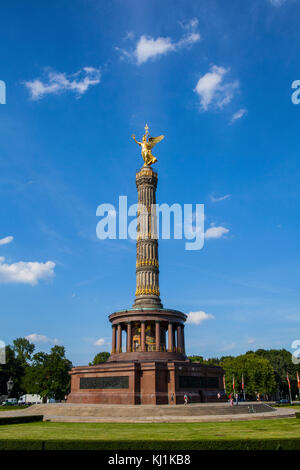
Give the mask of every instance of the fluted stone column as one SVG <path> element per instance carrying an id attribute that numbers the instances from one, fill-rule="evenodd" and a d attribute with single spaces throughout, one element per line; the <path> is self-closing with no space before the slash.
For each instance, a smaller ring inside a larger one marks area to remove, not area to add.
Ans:
<path id="1" fill-rule="evenodd" d="M 127 352 L 131 352 L 132 344 L 132 331 L 131 324 L 130 321 L 127 325 L 127 349 L 126 347 Z"/>
<path id="2" fill-rule="evenodd" d="M 174 348 L 174 344 L 173 329 L 173 323 L 171 322 L 169 322 L 168 327 L 168 350 L 169 352 L 173 352 Z"/>
<path id="3" fill-rule="evenodd" d="M 117 329 L 117 353 L 121 353 L 122 351 L 122 328 L 121 324 L 118 324 Z"/>
<path id="4" fill-rule="evenodd" d="M 112 354 L 116 353 L 116 327 L 114 324 L 112 327 Z"/>
<path id="5" fill-rule="evenodd" d="M 143 320 L 141 323 L 141 348 L 142 352 L 146 351 L 146 346 L 145 329 L 145 323 Z"/>
<path id="6" fill-rule="evenodd" d="M 160 338 L 161 334 L 160 327 L 160 322 L 158 321 L 156 321 L 155 326 L 155 337 L 156 347 L 156 351 L 160 351 Z"/>
<path id="7" fill-rule="evenodd" d="M 176 334 L 176 325 L 173 325 L 173 350 L 176 351 L 177 349 L 177 343 L 176 339 L 177 341 Z"/>
<path id="8" fill-rule="evenodd" d="M 182 351 L 185 355 L 185 335 L 184 328 L 185 330 L 185 325 L 182 325 L 182 343 L 183 351 Z"/>
<path id="9" fill-rule="evenodd" d="M 182 352 L 183 351 L 182 336 L 182 327 L 183 326 L 179 325 L 177 327 L 177 350 L 178 352 Z"/>
<path id="10" fill-rule="evenodd" d="M 133 305 L 134 308 L 162 308 L 160 297 L 159 284 L 158 242 L 157 240 L 155 207 L 156 201 L 157 173 L 150 167 L 144 166 L 136 175 L 136 184 L 138 192 L 138 218 L 136 252 L 136 286 L 135 301 Z"/>

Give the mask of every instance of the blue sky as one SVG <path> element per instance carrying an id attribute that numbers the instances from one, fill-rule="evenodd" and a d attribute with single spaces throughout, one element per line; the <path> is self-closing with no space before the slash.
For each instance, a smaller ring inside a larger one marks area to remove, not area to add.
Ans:
<path id="1" fill-rule="evenodd" d="M 98 240 L 96 236 L 96 207 L 102 203 L 117 204 L 119 195 L 128 195 L 129 204 L 136 202 L 135 171 L 143 164 L 138 149 L 130 137 L 133 132 L 140 138 L 147 121 L 153 135 L 165 134 L 165 139 L 157 148 L 159 183 L 158 202 L 205 204 L 205 228 L 208 232 L 203 250 L 186 252 L 183 240 L 164 240 L 160 242 L 161 295 L 164 306 L 189 312 L 206 312 L 196 316 L 201 322 L 186 325 L 187 352 L 207 357 L 242 353 L 250 349 L 291 347 L 292 340 L 299 339 L 299 290 L 300 258 L 299 253 L 300 203 L 299 133 L 300 107 L 291 103 L 292 82 L 300 78 L 300 1 L 261 0 L 159 1 L 153 0 L 29 2 L 1 3 L 0 58 L 0 79 L 6 83 L 6 105 L 0 105 L 0 282 L 1 316 L 0 339 L 9 344 L 16 337 L 31 336 L 39 349 L 47 350 L 56 342 L 65 345 L 68 357 L 76 364 L 87 364 L 98 351 L 110 349 L 111 331 L 107 317 L 111 312 L 132 306 L 135 289 L 135 244 L 129 240 Z"/>

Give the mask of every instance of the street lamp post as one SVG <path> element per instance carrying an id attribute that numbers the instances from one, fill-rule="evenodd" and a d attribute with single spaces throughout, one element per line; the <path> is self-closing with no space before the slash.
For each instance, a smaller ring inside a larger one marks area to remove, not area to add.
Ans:
<path id="1" fill-rule="evenodd" d="M 7 383 L 7 385 L 8 397 L 9 397 L 14 385 L 14 383 L 11 377 L 10 378 Z"/>

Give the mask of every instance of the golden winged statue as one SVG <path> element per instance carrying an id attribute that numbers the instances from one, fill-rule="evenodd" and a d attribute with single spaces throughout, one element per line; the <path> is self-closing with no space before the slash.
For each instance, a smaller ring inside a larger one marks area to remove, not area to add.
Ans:
<path id="1" fill-rule="evenodd" d="M 150 137 L 149 132 L 149 128 L 147 124 L 146 123 L 145 129 L 145 133 L 142 139 L 142 142 L 137 141 L 135 136 L 136 135 L 132 134 L 132 137 L 136 143 L 140 146 L 141 146 L 141 152 L 144 162 L 144 166 L 149 166 L 156 162 L 157 160 L 155 156 L 153 156 L 152 152 L 152 148 L 164 138 L 164 134 L 157 137 Z"/>

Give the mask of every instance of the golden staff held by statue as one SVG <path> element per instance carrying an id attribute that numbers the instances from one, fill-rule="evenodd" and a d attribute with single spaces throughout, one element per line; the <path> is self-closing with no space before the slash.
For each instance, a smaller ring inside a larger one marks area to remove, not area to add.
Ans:
<path id="1" fill-rule="evenodd" d="M 142 139 L 142 142 L 137 141 L 134 134 L 132 134 L 132 137 L 136 143 L 140 146 L 141 146 L 141 152 L 144 162 L 144 166 L 149 166 L 156 162 L 157 160 L 155 156 L 153 156 L 152 151 L 151 153 L 152 148 L 164 138 L 164 134 L 157 137 L 150 137 L 149 134 L 149 128 L 147 124 L 146 123 L 145 129 L 145 133 Z"/>

